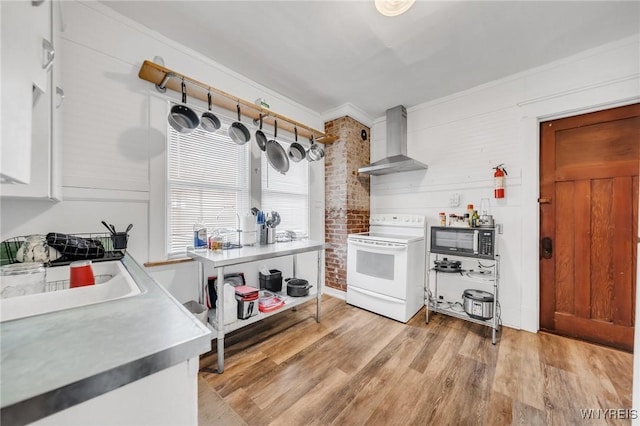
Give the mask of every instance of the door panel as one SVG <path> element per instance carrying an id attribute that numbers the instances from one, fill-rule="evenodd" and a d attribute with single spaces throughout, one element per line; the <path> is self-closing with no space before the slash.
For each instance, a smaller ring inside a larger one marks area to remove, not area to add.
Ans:
<path id="1" fill-rule="evenodd" d="M 640 165 L 640 103 L 630 106 L 541 123 L 540 198 L 551 198 L 551 203 L 540 205 L 541 238 L 549 237 L 553 240 L 554 250 L 551 259 L 540 258 L 541 295 L 540 324 L 542 329 L 632 351 L 635 301 L 636 240 L 638 233 L 638 177 Z"/>

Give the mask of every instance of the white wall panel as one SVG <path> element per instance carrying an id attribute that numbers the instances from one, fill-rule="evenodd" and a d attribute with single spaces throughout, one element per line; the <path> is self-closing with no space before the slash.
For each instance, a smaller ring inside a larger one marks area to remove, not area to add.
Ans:
<path id="1" fill-rule="evenodd" d="M 547 119 L 593 111 L 638 101 L 640 97 L 640 37 L 632 37 L 541 67 L 440 99 L 410 108 L 408 112 L 408 154 L 429 165 L 429 170 L 371 177 L 371 213 L 409 213 L 426 215 L 430 226 L 438 223 L 438 212 L 463 214 L 469 202 L 478 208 L 481 198 L 490 198 L 490 212 L 498 223 L 503 224 L 504 233 L 498 237 L 501 256 L 501 291 L 502 319 L 505 325 L 537 332 L 539 321 L 539 292 L 538 259 L 539 221 L 537 200 L 539 189 L 539 122 Z M 385 155 L 386 124 L 384 117 L 373 122 L 371 156 L 376 160 Z M 508 172 L 506 180 L 506 199 L 493 199 L 493 167 L 503 162 Z M 453 192 L 460 195 L 460 207 L 450 207 L 449 201 Z"/>
<path id="2" fill-rule="evenodd" d="M 179 95 L 170 91 L 163 95 L 158 93 L 151 83 L 138 79 L 138 72 L 143 61 L 157 55 L 163 57 L 168 67 L 250 101 L 260 97 L 267 99 L 273 110 L 316 128 L 323 129 L 321 115 L 237 73 L 194 51 L 144 27 L 98 2 L 69 1 L 62 4 L 65 30 L 62 34 L 62 71 L 65 94 L 63 149 L 63 192 L 65 201 L 54 205 L 49 202 L 2 200 L 1 238 L 41 232 L 102 232 L 100 220 L 114 223 L 119 228 L 134 223 L 129 246 L 131 252 L 139 262 L 165 259 L 164 235 L 165 197 L 151 198 L 164 191 L 164 174 L 150 176 L 153 168 L 162 172 L 165 159 L 166 106 L 169 99 L 178 100 Z M 313 223 L 311 234 L 321 238 L 324 231 L 324 180 L 322 171 L 314 170 L 310 187 L 315 194 L 312 207 Z M 188 280 L 194 285 L 194 273 L 159 274 L 164 284 L 178 288 Z M 231 112 L 216 107 L 214 112 L 233 117 Z M 190 103 L 204 106 L 203 102 L 189 99 Z M 321 161 L 314 168 L 323 166 Z"/>

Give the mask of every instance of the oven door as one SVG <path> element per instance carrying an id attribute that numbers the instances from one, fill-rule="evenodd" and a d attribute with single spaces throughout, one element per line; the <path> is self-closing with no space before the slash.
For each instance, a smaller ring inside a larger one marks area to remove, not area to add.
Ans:
<path id="1" fill-rule="evenodd" d="M 347 285 L 363 289 L 401 299 L 406 299 L 408 268 L 408 244 L 380 241 L 354 237 L 349 237 L 348 242 L 347 275 Z"/>

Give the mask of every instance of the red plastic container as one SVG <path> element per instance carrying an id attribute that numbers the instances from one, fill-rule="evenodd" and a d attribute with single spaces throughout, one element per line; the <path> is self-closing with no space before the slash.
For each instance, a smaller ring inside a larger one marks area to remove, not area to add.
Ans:
<path id="1" fill-rule="evenodd" d="M 91 285 L 95 285 L 95 279 L 90 260 L 83 260 L 70 263 L 70 288 L 73 288 Z"/>
<path id="2" fill-rule="evenodd" d="M 274 311 L 284 306 L 284 300 L 275 295 L 264 298 L 261 298 L 259 301 L 258 307 L 260 311 L 265 313 Z"/>

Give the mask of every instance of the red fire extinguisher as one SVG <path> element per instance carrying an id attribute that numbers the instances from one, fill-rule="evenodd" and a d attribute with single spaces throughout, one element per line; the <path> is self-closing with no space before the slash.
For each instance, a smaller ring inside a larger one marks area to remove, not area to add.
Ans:
<path id="1" fill-rule="evenodd" d="M 504 198 L 505 194 L 504 183 L 504 176 L 507 175 L 507 170 L 503 167 L 503 163 L 493 168 L 495 170 L 494 177 L 494 198 Z"/>

